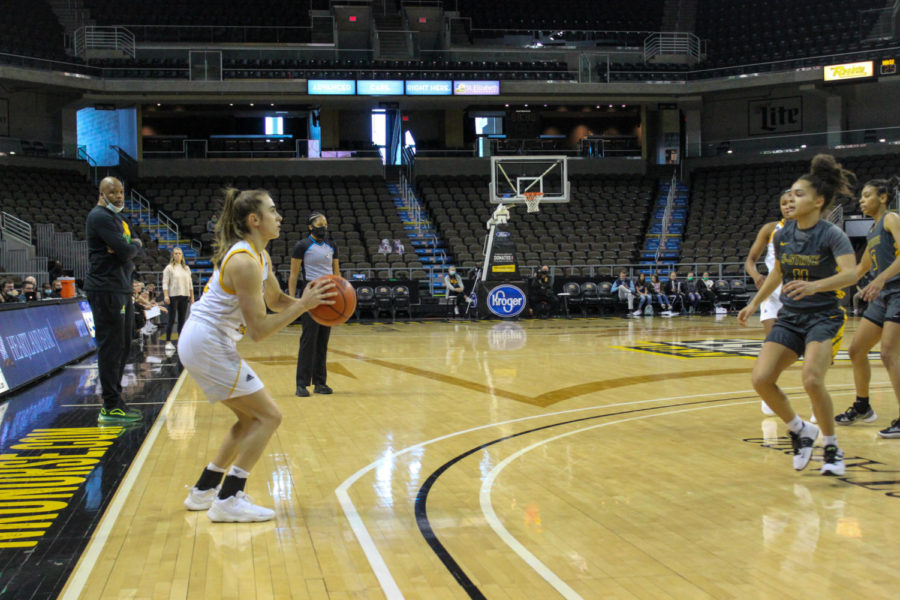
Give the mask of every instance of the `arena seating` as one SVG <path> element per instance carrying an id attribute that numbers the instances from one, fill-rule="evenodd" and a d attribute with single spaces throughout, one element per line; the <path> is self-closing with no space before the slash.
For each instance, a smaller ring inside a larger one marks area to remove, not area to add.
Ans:
<path id="1" fill-rule="evenodd" d="M 84 240 L 84 220 L 87 213 L 97 201 L 97 192 L 83 176 L 71 171 L 20 167 L 0 166 L 0 203 L 4 210 L 33 225 L 39 223 L 54 223 L 58 231 L 72 231 L 77 239 Z"/>
<path id="2" fill-rule="evenodd" d="M 43 223 L 53 223 L 57 233 L 72 232 L 76 240 L 85 240 L 85 219 L 89 211 L 96 205 L 98 195 L 96 187 L 79 174 L 72 171 L 25 167 L 0 166 L 0 205 L 6 211 L 34 226 Z M 145 244 L 145 253 L 135 261 L 137 270 L 161 270 L 168 261 L 168 253 L 154 247 L 149 236 L 137 226 L 135 230 Z"/>
<path id="3" fill-rule="evenodd" d="M 725 262 L 735 263 L 744 261 L 759 229 L 765 222 L 781 219 L 778 201 L 782 191 L 790 187 L 809 167 L 808 160 L 751 165 L 741 165 L 701 169 L 693 173 L 691 187 L 692 191 L 680 262 L 705 265 L 709 268 L 718 263 Z M 859 188 L 872 178 L 886 178 L 900 172 L 900 154 L 849 157 L 838 160 L 857 175 L 858 185 L 854 198 L 841 198 L 845 216 L 859 214 L 858 201 Z M 744 271 L 741 266 L 727 266 L 724 275 L 738 275 Z"/>
<path id="4" fill-rule="evenodd" d="M 14 0 L 0 0 L 0 9 L 4 17 L 0 20 L 0 53 L 23 55 L 51 60 L 72 61 L 64 52 L 64 38 L 63 29 L 49 5 L 45 2 L 21 2 Z"/>
<path id="5" fill-rule="evenodd" d="M 579 275 L 582 268 L 572 265 L 628 264 L 634 262 L 647 225 L 655 186 L 655 180 L 642 177 L 620 176 L 576 176 L 571 178 L 571 201 L 567 204 L 546 204 L 538 214 L 527 214 L 523 207 L 515 208 L 508 228 L 515 233 L 521 257 L 519 266 L 550 264 L 566 267 L 568 275 Z M 424 177 L 418 180 L 418 195 L 444 240 L 455 262 L 462 267 L 481 266 L 486 221 L 494 207 L 487 202 L 488 178 L 476 176 Z"/>
<path id="6" fill-rule="evenodd" d="M 213 212 L 219 209 L 223 200 L 222 190 L 229 184 L 242 189 L 264 188 L 270 191 L 284 219 L 281 238 L 272 242 L 269 250 L 275 270 L 287 271 L 290 267 L 290 253 L 295 243 L 307 235 L 306 218 L 311 211 L 323 211 L 328 219 L 330 234 L 340 248 L 342 269 L 350 273 L 355 269 L 379 269 L 383 271 L 378 277 L 387 279 L 387 268 L 411 269 L 411 278 L 424 278 L 423 265 L 412 251 L 403 256 L 391 255 L 383 259 L 376 254 L 380 239 L 385 238 L 406 240 L 408 232 L 404 229 L 392 197 L 383 179 L 368 177 L 240 177 L 227 181 L 222 178 L 195 177 L 189 178 L 146 178 L 136 183 L 135 188 L 179 224 L 183 237 L 203 240 L 205 256 L 211 252 L 212 237 L 205 228 Z"/>
<path id="7" fill-rule="evenodd" d="M 796 59 L 843 52 L 866 50 L 876 46 L 862 41 L 873 23 L 860 21 L 862 10 L 885 8 L 884 0 L 860 0 L 850 3 L 843 0 L 794 0 L 787 2 L 776 0 L 742 0 L 738 2 L 723 2 L 716 0 L 702 0 L 698 5 L 695 33 L 702 39 L 708 40 L 709 67 L 717 67 Z"/>
<path id="8" fill-rule="evenodd" d="M 144 2 L 123 2 L 119 0 L 84 0 L 84 6 L 90 10 L 91 17 L 100 25 L 153 26 L 143 29 L 135 27 L 138 40 L 142 42 L 150 41 L 243 42 L 276 42 L 265 30 L 256 30 L 259 39 L 247 38 L 247 32 L 240 29 L 250 27 L 279 27 L 283 28 L 306 27 L 310 25 L 309 11 L 312 7 L 310 0 L 283 2 L 276 0 L 256 0 L 251 3 L 234 0 L 202 0 L 185 3 L 174 0 L 162 0 L 150 3 Z M 281 29 L 278 33 L 277 41 L 284 43 L 309 42 L 309 31 Z M 209 26 L 220 28 L 211 32 Z"/>
<path id="9" fill-rule="evenodd" d="M 636 0 L 626 3 L 615 0 L 597 0 L 587 3 L 580 0 L 561 0 L 549 4 L 538 0 L 497 0 L 488 4 L 477 0 L 458 0 L 456 4 L 461 14 L 472 19 L 473 28 L 488 30 L 561 30 L 641 32 L 658 31 L 662 20 L 664 0 Z"/>

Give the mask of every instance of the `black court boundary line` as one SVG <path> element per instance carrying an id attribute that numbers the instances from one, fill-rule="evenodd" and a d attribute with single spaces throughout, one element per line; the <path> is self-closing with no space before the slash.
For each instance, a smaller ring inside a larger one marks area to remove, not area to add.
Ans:
<path id="1" fill-rule="evenodd" d="M 746 396 L 687 402 L 613 412 L 554 423 L 526 430 L 490 441 L 475 447 L 451 459 L 432 472 L 417 492 L 414 508 L 417 525 L 425 541 L 457 582 L 472 600 L 486 600 L 486 597 L 477 586 L 466 574 L 463 569 L 440 541 L 432 528 L 427 512 L 427 504 L 428 496 L 437 479 L 453 466 L 465 458 L 487 447 L 522 436 L 560 426 L 608 417 L 625 415 L 671 408 L 753 399 L 757 399 L 758 395 Z"/>

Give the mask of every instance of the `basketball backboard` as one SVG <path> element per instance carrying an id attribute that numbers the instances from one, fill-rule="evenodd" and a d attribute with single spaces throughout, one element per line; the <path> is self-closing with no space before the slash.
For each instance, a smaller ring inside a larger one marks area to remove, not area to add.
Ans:
<path id="1" fill-rule="evenodd" d="M 541 193 L 540 203 L 563 203 L 569 201 L 569 184 L 567 174 L 567 156 L 493 156 L 491 162 L 490 203 L 525 204 L 526 194 L 533 193 Z"/>

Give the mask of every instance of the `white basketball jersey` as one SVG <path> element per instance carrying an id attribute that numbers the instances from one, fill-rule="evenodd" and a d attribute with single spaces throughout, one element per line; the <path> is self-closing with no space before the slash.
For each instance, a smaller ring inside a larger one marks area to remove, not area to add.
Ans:
<path id="1" fill-rule="evenodd" d="M 229 337 L 236 341 L 240 340 L 246 331 L 237 297 L 235 292 L 226 288 L 222 281 L 222 270 L 230 258 L 238 253 L 245 252 L 254 257 L 260 265 L 263 285 L 259 292 L 263 293 L 269 269 L 265 253 L 258 253 L 251 243 L 242 240 L 234 244 L 229 250 L 221 262 L 221 267 L 215 269 L 205 288 L 200 300 L 191 307 L 191 318 L 195 317 L 223 332 Z"/>
<path id="2" fill-rule="evenodd" d="M 769 238 L 767 246 L 767 251 L 765 261 L 768 271 L 770 272 L 774 269 L 776 258 L 775 248 L 773 242 L 775 233 L 784 227 L 784 218 L 776 224 L 775 228 Z"/>

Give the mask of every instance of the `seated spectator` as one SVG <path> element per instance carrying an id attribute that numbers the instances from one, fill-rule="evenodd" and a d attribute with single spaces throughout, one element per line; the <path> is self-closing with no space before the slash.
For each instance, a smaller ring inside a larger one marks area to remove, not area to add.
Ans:
<path id="1" fill-rule="evenodd" d="M 699 281 L 696 289 L 701 294 L 701 299 L 709 302 L 713 307 L 717 306 L 715 291 L 714 289 L 715 285 L 715 281 L 710 277 L 708 272 L 703 272 L 701 280 Z"/>
<path id="2" fill-rule="evenodd" d="M 390 240 L 384 237 L 381 242 L 377 251 L 378 254 L 389 255 L 392 251 Z"/>
<path id="3" fill-rule="evenodd" d="M 36 284 L 32 281 L 35 278 L 30 277 L 23 283 L 21 297 L 25 302 L 33 302 L 39 300 L 40 296 L 36 288 Z"/>
<path id="4" fill-rule="evenodd" d="M 664 293 L 658 274 L 654 273 L 651 277 L 650 286 L 650 290 L 656 300 L 660 305 L 662 310 L 661 315 L 664 316 L 672 316 L 671 304 L 669 298 Z"/>
<path id="5" fill-rule="evenodd" d="M 639 273 L 638 277 L 634 284 L 635 286 L 635 292 L 639 300 L 638 308 L 631 314 L 634 316 L 642 316 L 645 306 L 649 306 L 652 315 L 652 297 L 649 291 L 649 284 L 644 273 Z"/>
<path id="6" fill-rule="evenodd" d="M 698 283 L 694 276 L 694 272 L 689 272 L 686 277 L 685 290 L 686 291 L 689 308 L 689 313 L 693 313 L 696 312 L 696 308 L 701 299 L 701 295 L 697 290 L 697 285 Z"/>
<path id="7" fill-rule="evenodd" d="M 47 298 L 56 299 L 61 298 L 62 288 L 62 282 L 58 279 L 54 279 L 50 285 L 51 289 L 49 294 L 45 295 L 45 299 Z"/>
<path id="8" fill-rule="evenodd" d="M 2 290 L 0 293 L 0 300 L 5 303 L 16 302 L 24 302 L 25 300 L 15 288 L 14 282 L 10 279 L 3 280 Z"/>
<path id="9" fill-rule="evenodd" d="M 403 243 L 400 239 L 393 239 L 393 252 L 398 255 L 403 256 L 405 252 L 405 247 Z"/>
<path id="10" fill-rule="evenodd" d="M 629 313 L 634 311 L 634 303 L 635 289 L 634 284 L 631 279 L 627 278 L 627 272 L 623 269 L 619 274 L 619 278 L 614 282 L 611 288 L 611 292 L 618 295 L 620 301 L 625 300 L 627 301 Z"/>
<path id="11" fill-rule="evenodd" d="M 553 283 L 547 265 L 543 265 L 540 270 L 536 273 L 531 283 L 531 290 L 529 300 L 533 307 L 535 315 L 541 318 L 547 318 L 553 315 L 555 311 L 557 302 L 557 298 L 553 290 Z"/>
<path id="12" fill-rule="evenodd" d="M 207 222 L 206 227 L 207 233 L 215 233 L 215 229 L 218 222 L 218 214 L 213 214 L 211 218 Z"/>
<path id="13" fill-rule="evenodd" d="M 161 313 L 166 314 L 167 312 L 166 308 L 159 305 L 151 299 L 149 291 L 145 287 L 143 283 L 139 281 L 133 281 L 133 298 L 135 305 L 135 324 L 144 335 L 150 335 L 158 329 L 159 316 L 148 321 L 144 312 L 156 307 L 159 307 Z"/>
<path id="14" fill-rule="evenodd" d="M 448 297 L 455 296 L 455 301 L 454 314 L 458 315 L 463 311 L 467 301 L 463 279 L 457 272 L 455 266 L 450 266 L 444 280 L 445 289 Z"/>
<path id="15" fill-rule="evenodd" d="M 663 287 L 664 292 L 670 301 L 672 310 L 677 306 L 681 312 L 686 310 L 685 297 L 686 299 L 686 289 L 682 281 L 678 280 L 677 274 L 674 270 L 670 275 L 669 279 Z"/>

